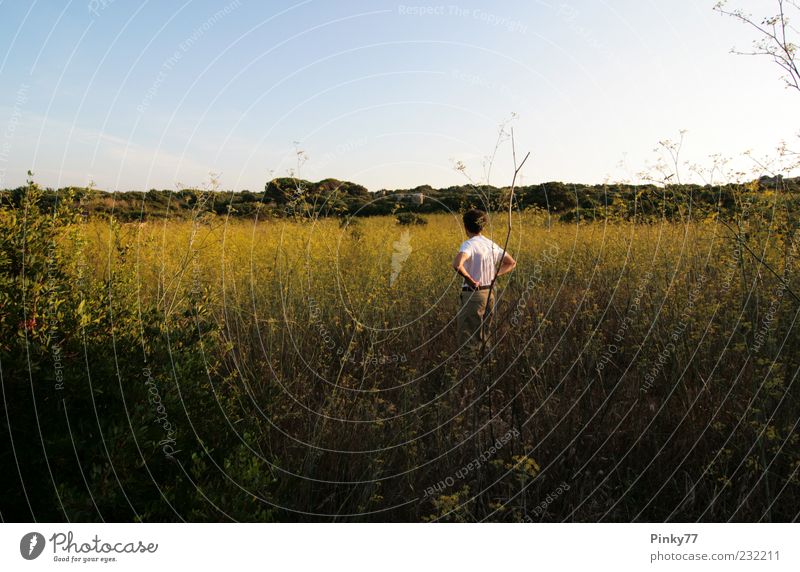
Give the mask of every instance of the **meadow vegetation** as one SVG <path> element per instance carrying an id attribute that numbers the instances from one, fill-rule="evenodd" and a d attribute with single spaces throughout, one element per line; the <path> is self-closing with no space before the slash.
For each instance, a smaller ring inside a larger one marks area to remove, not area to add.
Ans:
<path id="1" fill-rule="evenodd" d="M 469 365 L 456 345 L 454 320 L 460 286 L 449 264 L 463 236 L 459 211 L 425 214 L 426 224 L 401 224 L 396 217 L 239 217 L 195 211 L 188 218 L 124 222 L 111 217 L 87 217 L 79 196 L 66 191 L 43 210 L 42 191 L 32 182 L 0 214 L 0 356 L 3 396 L 2 520 L 89 521 L 357 520 L 534 521 L 792 520 L 800 503 L 798 412 L 800 252 L 795 191 L 742 186 L 725 209 L 711 200 L 698 207 L 690 194 L 670 194 L 671 213 L 637 218 L 637 201 L 599 206 L 602 216 L 575 216 L 565 220 L 533 205 L 514 209 L 510 250 L 518 261 L 517 271 L 498 282 L 497 342 L 478 365 Z M 489 234 L 500 240 L 505 232 L 504 214 L 499 213 Z"/>

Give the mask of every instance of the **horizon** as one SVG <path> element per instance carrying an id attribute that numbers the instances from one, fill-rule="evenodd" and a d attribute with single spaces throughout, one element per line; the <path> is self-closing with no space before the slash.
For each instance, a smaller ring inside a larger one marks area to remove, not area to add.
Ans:
<path id="1" fill-rule="evenodd" d="M 357 185 L 365 188 L 368 193 L 386 192 L 391 193 L 411 193 L 428 186 L 432 191 L 440 191 L 455 187 L 489 187 L 499 190 L 509 187 L 511 185 L 491 185 L 464 183 L 438 187 L 425 183 L 412 187 L 400 188 L 402 187 L 371 189 L 356 181 L 351 181 L 327 177 L 316 180 L 310 180 L 297 177 L 296 180 L 316 185 L 325 181 L 332 180 L 344 183 Z M 273 180 L 284 178 L 294 178 L 289 176 L 283 176 L 267 180 L 260 189 L 242 188 L 236 189 L 226 188 L 208 189 L 201 186 L 185 186 L 173 189 L 152 187 L 148 189 L 108 189 L 92 186 L 92 190 L 109 193 L 146 193 L 150 191 L 169 192 L 177 193 L 184 191 L 234 193 L 250 192 L 256 194 L 263 193 L 267 185 Z M 528 187 L 555 184 L 567 186 L 601 187 L 606 186 L 654 186 L 656 183 L 643 181 L 637 182 L 609 182 L 583 183 L 552 180 L 546 181 L 529 182 L 515 185 L 517 189 Z M 785 181 L 800 181 L 800 176 L 787 176 L 780 173 L 773 175 L 762 175 L 737 181 L 727 181 L 723 183 L 708 184 L 700 182 L 682 182 L 680 186 L 717 187 L 723 187 L 727 185 L 739 185 L 757 180 L 770 180 L 779 179 Z M 56 191 L 69 188 L 78 189 L 89 189 L 89 186 L 65 185 L 54 187 L 39 185 L 39 187 L 49 191 Z M 0 191 L 9 191 L 26 186 L 17 184 L 17 186 L 0 188 Z M 37 184 L 35 172 L 30 179 Z"/>
<path id="2" fill-rule="evenodd" d="M 713 1 L 678 0 L 667 7 L 627 0 L 608 3 L 507 2 L 484 8 L 479 3 L 430 5 L 357 1 L 335 6 L 308 0 L 257 5 L 239 0 L 186 2 L 178 8 L 92 0 L 87 6 L 2 5 L 6 15 L 0 26 L 6 40 L 0 75 L 8 89 L 0 98 L 0 189 L 22 186 L 29 168 L 44 187 L 88 186 L 112 190 L 199 187 L 210 173 L 220 173 L 221 188 L 260 189 L 269 179 L 297 172 L 299 178 L 355 181 L 369 189 L 408 189 L 428 184 L 438 189 L 470 182 L 454 165 L 462 160 L 472 181 L 507 186 L 513 169 L 507 140 L 497 151 L 491 179 L 486 182 L 485 157 L 493 153 L 499 125 L 515 114 L 516 149 L 533 154 L 518 184 L 632 182 L 653 165 L 653 148 L 687 130 L 683 153 L 688 162 L 708 165 L 716 153 L 733 159 L 732 170 L 748 170 L 754 163 L 742 154 L 768 155 L 794 134 L 789 118 L 796 116 L 793 98 L 768 60 L 731 55 L 731 48 L 747 48 L 754 36 L 740 24 L 712 11 Z M 748 0 L 736 3 L 747 10 L 758 3 Z"/>

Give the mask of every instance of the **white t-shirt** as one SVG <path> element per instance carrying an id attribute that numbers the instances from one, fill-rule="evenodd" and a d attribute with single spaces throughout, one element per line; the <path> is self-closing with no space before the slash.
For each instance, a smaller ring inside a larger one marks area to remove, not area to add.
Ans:
<path id="1" fill-rule="evenodd" d="M 489 286 L 499 266 L 503 252 L 503 248 L 495 243 L 491 240 L 482 235 L 477 235 L 463 242 L 460 247 L 459 252 L 463 252 L 468 254 L 468 258 L 464 261 L 464 267 L 468 274 L 482 286 Z"/>

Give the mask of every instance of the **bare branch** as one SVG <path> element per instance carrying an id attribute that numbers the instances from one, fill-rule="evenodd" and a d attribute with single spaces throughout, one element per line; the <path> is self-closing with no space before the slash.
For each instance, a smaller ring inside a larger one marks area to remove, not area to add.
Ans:
<path id="1" fill-rule="evenodd" d="M 790 7 L 800 15 L 800 6 L 796 0 L 777 0 L 777 13 L 773 16 L 764 17 L 760 23 L 751 15 L 737 9 L 727 9 L 727 0 L 720 0 L 712 9 L 737 20 L 756 30 L 762 37 L 754 42 L 754 50 L 745 52 L 736 50 L 731 51 L 738 55 L 751 55 L 768 56 L 786 73 L 782 78 L 787 86 L 800 91 L 800 70 L 797 65 L 796 58 L 797 47 L 788 34 L 789 31 L 797 33 L 796 29 L 790 25 L 790 18 L 786 8 Z"/>
<path id="2" fill-rule="evenodd" d="M 517 166 L 514 132 L 512 127 L 511 132 L 512 155 L 514 166 L 514 172 L 510 189 L 510 193 L 507 214 L 507 231 L 501 256 L 499 265 L 496 267 L 494 275 L 488 290 L 487 300 L 487 304 L 491 303 L 494 287 L 501 267 L 506 254 L 512 231 L 512 217 L 514 193 L 517 178 L 525 163 L 530 156 L 530 152 L 527 152 L 521 163 Z M 487 339 L 486 335 L 482 341 L 480 353 L 482 357 L 484 353 Z M 484 312 L 484 319 L 489 312 Z"/>

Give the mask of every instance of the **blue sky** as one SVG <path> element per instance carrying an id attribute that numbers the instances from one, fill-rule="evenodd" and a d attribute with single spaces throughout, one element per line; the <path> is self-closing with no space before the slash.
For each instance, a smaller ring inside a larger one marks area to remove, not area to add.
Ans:
<path id="1" fill-rule="evenodd" d="M 371 190 L 464 183 L 452 162 L 462 159 L 474 180 L 483 179 L 482 158 L 493 149 L 499 123 L 515 112 L 517 150 L 533 152 L 522 182 L 594 182 L 630 178 L 652 160 L 656 142 L 687 130 L 683 157 L 707 165 L 709 155 L 720 153 L 748 165 L 742 151 L 770 154 L 782 139 L 796 138 L 799 95 L 784 88 L 778 70 L 766 60 L 730 55 L 732 46 L 746 48 L 753 37 L 742 25 L 712 12 L 713 0 L 540 0 L 428 4 L 379 1 L 307 1 L 197 0 L 134 2 L 120 0 L 4 2 L 0 6 L 0 188 L 21 185 L 28 169 L 46 186 L 84 185 L 93 180 L 100 189 L 132 190 L 200 185 L 212 171 L 221 174 L 222 188 L 261 190 L 267 179 L 295 167 L 295 141 L 307 156 L 299 175 L 314 180 L 332 177 L 360 182 Z M 507 185 L 511 169 L 510 153 L 502 148 L 490 182 Z M 736 4 L 757 12 L 772 4 L 763 0 L 741 0 Z"/>

